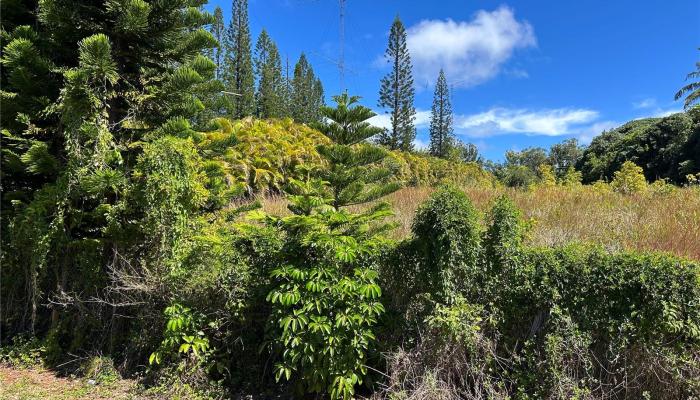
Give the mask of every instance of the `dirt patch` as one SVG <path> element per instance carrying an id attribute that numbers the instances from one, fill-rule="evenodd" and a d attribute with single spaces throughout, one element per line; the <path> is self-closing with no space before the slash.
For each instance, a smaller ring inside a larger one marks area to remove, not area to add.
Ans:
<path id="1" fill-rule="evenodd" d="M 52 371 L 32 369 L 18 369 L 0 366 L 0 400 L 33 400 L 38 399 L 65 400 L 123 400 L 140 398 L 134 393 L 135 387 L 134 381 L 122 380 L 108 384 L 91 384 L 85 380 L 57 377 Z"/>

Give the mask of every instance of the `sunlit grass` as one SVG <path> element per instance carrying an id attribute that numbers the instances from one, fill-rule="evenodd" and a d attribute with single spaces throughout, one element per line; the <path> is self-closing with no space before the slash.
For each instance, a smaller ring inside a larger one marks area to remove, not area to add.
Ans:
<path id="1" fill-rule="evenodd" d="M 532 220 L 532 229 L 528 239 L 531 245 L 553 246 L 573 241 L 584 241 L 599 244 L 612 251 L 623 250 L 646 250 L 663 251 L 700 261 L 700 188 L 679 188 L 667 193 L 648 192 L 626 195 L 609 191 L 597 190 L 590 185 L 576 188 L 559 187 L 537 188 L 530 190 L 506 189 L 464 188 L 465 192 L 480 211 L 486 212 L 494 198 L 503 193 L 511 197 L 522 211 L 525 218 Z M 421 203 L 426 200 L 435 189 L 424 187 L 403 189 L 384 198 L 392 205 L 395 215 L 393 219 L 399 225 L 392 235 L 397 239 L 409 236 L 414 213 Z M 288 213 L 284 197 L 263 198 L 263 209 L 271 214 L 282 215 Z"/>

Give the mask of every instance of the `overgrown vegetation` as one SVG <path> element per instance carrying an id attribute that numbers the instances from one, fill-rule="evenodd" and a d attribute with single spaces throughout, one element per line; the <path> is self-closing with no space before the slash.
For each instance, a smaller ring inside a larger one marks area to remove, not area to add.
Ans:
<path id="1" fill-rule="evenodd" d="M 384 131 L 368 123 L 375 114 L 347 92 L 333 97 L 334 106 L 324 106 L 323 85 L 302 53 L 291 77 L 282 75 L 279 50 L 264 30 L 252 54 L 246 0 L 234 0 L 232 21 L 226 29 L 220 9 L 209 15 L 200 0 L 73 2 L 46 0 L 37 3 L 3 2 L 2 40 L 2 254 L 0 362 L 16 369 L 42 366 L 81 377 L 94 386 L 110 386 L 125 376 L 138 377 L 147 395 L 180 398 L 217 398 L 250 395 L 305 398 L 554 399 L 692 398 L 700 396 L 700 264 L 678 256 L 630 250 L 630 239 L 644 248 L 678 249 L 641 243 L 659 231 L 637 232 L 627 216 L 596 223 L 631 231 L 633 237 L 614 236 L 601 246 L 573 243 L 585 238 L 568 232 L 548 241 L 537 229 L 544 215 L 514 206 L 533 193 L 543 193 L 559 203 L 557 228 L 593 197 L 600 205 L 642 203 L 656 197 L 675 209 L 663 218 L 683 222 L 685 231 L 698 235 L 698 108 L 662 119 L 636 121 L 598 137 L 585 150 L 573 139 L 546 150 L 537 148 L 508 153 L 503 164 L 484 163 L 474 146 L 454 140 L 447 78 L 441 73 L 434 107 L 432 156 L 414 150 L 414 90 L 405 30 L 398 16 L 392 25 L 387 53 L 394 67 L 382 82 L 380 105 L 389 110 L 393 129 Z M 388 200 L 402 187 L 433 192 L 423 204 L 409 203 L 410 233 L 399 232 Z M 287 213 L 270 213 L 257 202 L 257 198 L 282 197 Z M 690 234 L 674 243 L 689 246 Z M 694 102 L 693 85 L 683 89 Z M 697 258 L 693 250 L 676 254 Z"/>
<path id="2" fill-rule="evenodd" d="M 526 227 L 508 197 L 497 198 L 488 216 L 489 226 L 482 228 L 476 221 L 473 208 L 463 194 L 453 189 L 443 189 L 434 194 L 414 222 L 414 236 L 387 266 L 387 291 L 394 317 L 401 321 L 393 333 L 404 338 L 390 343 L 405 343 L 390 355 L 388 386 L 381 397 L 426 398 L 603 398 L 650 397 L 692 398 L 698 394 L 699 327 L 698 264 L 659 255 L 623 253 L 611 255 L 598 248 L 574 245 L 547 249 L 522 246 Z M 426 287 L 426 275 L 438 281 Z M 437 231 L 425 230 L 424 226 L 439 226 Z M 464 215 L 454 220 L 451 215 Z"/>

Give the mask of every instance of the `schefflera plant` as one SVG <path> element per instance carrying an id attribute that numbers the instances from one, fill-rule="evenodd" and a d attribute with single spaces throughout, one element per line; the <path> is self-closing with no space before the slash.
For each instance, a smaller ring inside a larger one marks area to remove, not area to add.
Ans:
<path id="1" fill-rule="evenodd" d="M 392 226 L 381 221 L 391 214 L 388 204 L 380 203 L 367 207 L 363 213 L 348 212 L 348 206 L 371 202 L 399 188 L 399 184 L 391 181 L 392 172 L 379 164 L 388 152 L 365 141 L 380 132 L 366 121 L 376 114 L 359 103 L 359 97 L 345 94 L 333 97 L 337 107 L 322 107 L 321 112 L 326 120 L 317 126 L 333 144 L 318 146 L 318 152 L 326 161 L 324 168 L 309 173 L 305 181 L 293 180 L 288 191 L 289 207 L 294 215 L 280 218 L 268 217 L 268 223 L 278 227 L 285 235 L 285 245 L 279 256 L 280 267 L 272 272 L 274 289 L 267 295 L 273 309 L 271 320 L 276 327 L 273 342 L 281 352 L 281 360 L 275 365 L 276 378 L 294 379 L 301 391 L 319 393 L 328 392 L 332 399 L 351 398 L 367 371 L 366 362 L 368 350 L 375 339 L 373 328 L 384 311 L 375 263 L 385 242 L 383 233 Z"/>
<path id="2" fill-rule="evenodd" d="M 388 226 L 380 222 L 391 213 L 385 204 L 377 205 L 360 214 L 354 214 L 344 209 L 338 210 L 328 204 L 333 200 L 324 197 L 327 188 L 321 180 L 310 180 L 305 182 L 293 181 L 289 207 L 295 214 L 285 217 L 265 217 L 268 224 L 278 227 L 286 236 L 285 245 L 279 255 L 279 266 L 271 272 L 274 289 L 266 296 L 272 307 L 271 322 L 274 333 L 271 343 L 281 354 L 279 362 L 275 366 L 275 377 L 295 382 L 300 392 L 328 393 L 332 399 L 345 399 L 353 397 L 356 385 L 360 384 L 367 371 L 367 354 L 375 338 L 373 330 L 385 308 L 380 301 L 381 292 L 374 263 L 385 242 L 382 233 Z"/>

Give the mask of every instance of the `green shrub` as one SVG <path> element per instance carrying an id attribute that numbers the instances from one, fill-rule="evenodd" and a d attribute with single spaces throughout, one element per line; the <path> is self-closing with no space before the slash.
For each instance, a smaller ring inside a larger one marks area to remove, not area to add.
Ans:
<path id="1" fill-rule="evenodd" d="M 549 187 L 556 186 L 557 182 L 553 167 L 548 164 L 540 164 L 538 167 L 538 175 L 540 180 L 539 184 L 545 187 Z"/>
<path id="2" fill-rule="evenodd" d="M 111 358 L 103 356 L 94 356 L 89 358 L 81 364 L 78 370 L 80 376 L 93 381 L 98 384 L 110 384 L 115 382 L 121 378 L 119 372 L 117 371 Z"/>
<path id="3" fill-rule="evenodd" d="M 580 186 L 582 179 L 582 172 L 576 171 L 573 167 L 569 167 L 564 176 L 560 180 L 560 184 L 564 186 Z"/>
<path id="4" fill-rule="evenodd" d="M 207 362 L 212 353 L 209 340 L 203 331 L 206 325 L 206 320 L 204 315 L 179 304 L 175 303 L 164 310 L 167 321 L 163 340 L 158 350 L 152 353 L 149 359 L 149 364 L 160 364 L 165 360 L 179 359 L 183 361 L 180 365 L 181 371 L 201 366 Z"/>
<path id="5" fill-rule="evenodd" d="M 619 171 L 615 171 L 613 182 L 612 180 L 611 185 L 615 191 L 627 194 L 640 192 L 646 190 L 647 186 L 647 182 L 645 178 L 643 169 L 630 161 L 626 161 L 622 165 Z"/>
<path id="6" fill-rule="evenodd" d="M 625 252 L 609 253 L 598 247 L 575 244 L 557 248 L 531 248 L 522 244 L 526 226 L 510 200 L 504 197 L 497 199 L 487 219 L 489 225 L 481 241 L 464 243 L 469 249 L 480 248 L 474 269 L 466 269 L 465 281 L 477 283 L 457 289 L 452 305 L 432 301 L 432 308 L 423 313 L 423 326 L 440 329 L 426 332 L 415 340 L 402 342 L 412 347 L 390 353 L 387 398 L 394 391 L 402 395 L 453 396 L 460 398 L 570 399 L 629 398 L 694 398 L 700 395 L 700 264 L 661 254 Z M 421 242 L 436 241 L 444 231 L 442 216 L 455 211 L 457 193 L 444 192 L 424 204 L 421 213 Z M 417 251 L 408 256 L 392 258 L 392 262 L 404 263 L 393 267 L 398 271 L 411 271 L 414 265 L 434 266 L 439 257 L 435 252 Z M 443 287 L 429 285 L 421 298 L 441 298 Z M 406 312 L 402 315 L 408 325 L 422 322 Z M 473 220 L 463 215 L 462 226 L 471 226 Z M 461 265 L 459 258 L 442 268 L 449 268 Z M 418 286 L 407 279 L 407 288 Z M 442 247 L 427 242 L 425 246 Z"/>
<path id="7" fill-rule="evenodd" d="M 0 363 L 4 363 L 9 365 L 14 368 L 30 368 L 40 366 L 44 363 L 44 356 L 46 352 L 46 344 L 34 337 L 19 335 L 14 337 L 11 344 L 0 348 Z"/>
<path id="8" fill-rule="evenodd" d="M 677 187 L 669 182 L 667 178 L 663 178 L 655 181 L 648 186 L 649 191 L 653 194 L 659 194 L 663 195 L 671 193 L 677 189 Z"/>
<path id="9" fill-rule="evenodd" d="M 488 215 L 488 226 L 483 239 L 486 261 L 492 264 L 500 265 L 511 256 L 516 254 L 521 248 L 526 229 L 520 212 L 512 201 L 505 195 L 501 195 L 495 201 Z"/>
<path id="10" fill-rule="evenodd" d="M 386 204 L 380 204 L 361 214 L 352 214 L 343 209 L 337 210 L 326 205 L 331 199 L 324 200 L 325 187 L 317 181 L 295 183 L 295 195 L 290 197 L 290 209 L 295 211 L 294 215 L 282 218 L 266 217 L 268 224 L 279 227 L 284 234 L 285 244 L 278 256 L 278 267 L 271 272 L 273 287 L 267 297 L 273 309 L 270 318 L 273 348 L 282 352 L 275 366 L 275 379 L 294 380 L 302 392 L 329 393 L 332 399 L 347 399 L 353 396 L 356 385 L 361 383 L 367 371 L 366 362 L 375 336 L 373 331 L 384 308 L 380 301 L 381 290 L 377 283 L 378 276 L 374 260 L 382 246 L 381 229 L 376 226 L 389 212 Z"/>
<path id="11" fill-rule="evenodd" d="M 476 277 L 481 249 L 479 215 L 469 199 L 463 192 L 453 187 L 443 187 L 434 193 L 417 211 L 412 228 L 415 246 L 421 259 L 418 273 L 416 278 L 422 287 L 419 291 L 432 294 L 438 302 L 452 302 L 460 293 L 471 292 L 477 290 L 478 281 Z"/>

